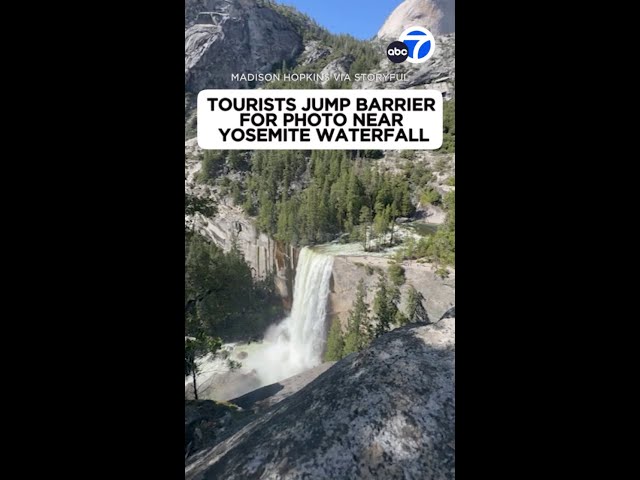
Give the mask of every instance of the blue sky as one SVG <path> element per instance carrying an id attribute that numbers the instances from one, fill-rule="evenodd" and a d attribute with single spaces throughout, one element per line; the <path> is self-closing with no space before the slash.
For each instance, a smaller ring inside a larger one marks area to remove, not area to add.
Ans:
<path id="1" fill-rule="evenodd" d="M 321 25 L 333 33 L 347 33 L 361 39 L 370 39 L 375 35 L 388 16 L 403 0 L 276 0 L 280 3 L 293 6 L 302 12 L 308 15 Z"/>

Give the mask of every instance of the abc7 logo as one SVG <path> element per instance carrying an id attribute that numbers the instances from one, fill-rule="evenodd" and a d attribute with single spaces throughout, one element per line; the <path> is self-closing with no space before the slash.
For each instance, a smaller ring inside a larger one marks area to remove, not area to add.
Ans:
<path id="1" fill-rule="evenodd" d="M 432 56 L 435 50 L 435 41 L 433 35 L 426 29 L 422 27 L 410 27 L 403 32 L 400 36 L 399 41 L 392 42 L 387 48 L 387 55 L 390 61 L 394 63 L 401 63 L 405 61 L 412 63 L 424 63 Z"/>

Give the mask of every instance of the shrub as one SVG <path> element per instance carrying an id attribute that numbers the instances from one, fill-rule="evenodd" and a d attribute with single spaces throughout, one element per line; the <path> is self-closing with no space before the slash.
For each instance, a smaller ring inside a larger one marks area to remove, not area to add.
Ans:
<path id="1" fill-rule="evenodd" d="M 405 271 L 403 267 L 397 263 L 393 263 L 388 267 L 388 271 L 390 279 L 396 286 L 400 286 L 405 283 Z"/>
<path id="2" fill-rule="evenodd" d="M 400 157 L 407 160 L 413 160 L 415 157 L 415 150 L 404 150 L 400 153 Z"/>
<path id="3" fill-rule="evenodd" d="M 428 204 L 435 205 L 441 203 L 441 196 L 439 192 L 431 187 L 427 187 L 423 192 L 420 198 L 420 202 L 424 205 Z"/>

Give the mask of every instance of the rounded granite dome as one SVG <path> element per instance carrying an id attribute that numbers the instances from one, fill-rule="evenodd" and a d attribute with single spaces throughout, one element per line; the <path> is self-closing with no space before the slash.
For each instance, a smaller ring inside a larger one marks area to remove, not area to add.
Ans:
<path id="1" fill-rule="evenodd" d="M 377 37 L 387 39 L 397 39 L 404 30 L 412 26 L 421 26 L 427 28 L 435 35 L 445 34 L 455 32 L 455 0 L 405 0 L 392 12 L 378 32 Z"/>

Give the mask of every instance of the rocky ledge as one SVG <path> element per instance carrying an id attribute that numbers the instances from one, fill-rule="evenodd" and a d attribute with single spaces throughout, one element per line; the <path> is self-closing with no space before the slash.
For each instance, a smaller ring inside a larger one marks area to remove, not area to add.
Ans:
<path id="1" fill-rule="evenodd" d="M 377 339 L 370 348 L 344 358 L 301 390 L 269 408 L 265 412 L 219 442 L 189 459 L 185 469 L 185 479 L 250 479 L 267 478 L 290 479 L 357 479 L 361 478 L 392 479 L 453 479 L 455 446 L 454 362 L 455 356 L 455 318 L 444 318 L 434 324 L 414 324 L 393 331 Z"/>

